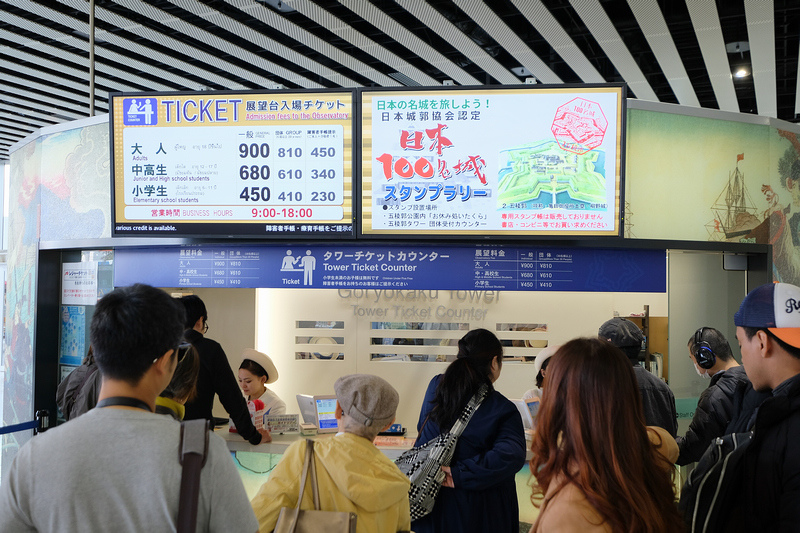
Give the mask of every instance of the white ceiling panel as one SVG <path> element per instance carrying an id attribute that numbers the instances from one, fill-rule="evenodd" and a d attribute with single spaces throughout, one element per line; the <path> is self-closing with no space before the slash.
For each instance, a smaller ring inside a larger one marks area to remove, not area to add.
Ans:
<path id="1" fill-rule="evenodd" d="M 440 86 L 449 80 L 463 86 L 520 84 L 528 74 L 548 84 L 626 83 L 633 98 L 757 114 L 797 122 L 800 110 L 800 3 L 787 0 L 692 1 L 622 0 L 285 0 L 279 9 L 269 0 L 97 0 L 94 57 L 95 106 L 100 113 L 107 108 L 107 92 L 270 89 L 280 84 L 289 89 L 426 86 Z M 0 0 L 0 138 L 17 139 L 42 127 L 89 115 L 89 2 L 85 0 Z M 730 66 L 751 66 L 752 76 L 733 80 Z M 8 158 L 8 140 L 0 142 L 0 160 Z M 725 49 L 737 42 L 743 47 L 732 56 Z"/>
<path id="2" fill-rule="evenodd" d="M 775 61 L 775 33 L 774 6 L 772 0 L 745 0 L 744 4 L 749 38 L 752 73 L 757 99 L 757 110 L 760 115 L 777 117 L 777 95 Z"/>
<path id="3" fill-rule="evenodd" d="M 720 110 L 738 112 L 740 108 L 734 89 L 729 62 L 726 51 L 718 13 L 714 0 L 693 0 L 686 2 L 706 66 L 718 105 Z"/>

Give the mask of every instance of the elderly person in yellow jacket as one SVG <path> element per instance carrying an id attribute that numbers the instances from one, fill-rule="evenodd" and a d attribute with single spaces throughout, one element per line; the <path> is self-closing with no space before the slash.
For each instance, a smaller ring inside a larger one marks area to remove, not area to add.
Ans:
<path id="1" fill-rule="evenodd" d="M 372 443 L 377 434 L 392 425 L 399 402 L 399 394 L 388 382 L 376 376 L 364 374 L 354 374 L 339 378 L 334 385 L 337 402 L 336 414 L 340 431 L 335 437 L 320 439 L 314 444 L 314 456 L 322 510 L 356 513 L 357 517 L 357 533 L 383 533 L 410 530 L 409 479 Z M 281 507 L 296 507 L 306 449 L 305 439 L 291 445 L 251 502 L 262 532 L 273 532 Z M 307 485 L 301 501 L 301 509 L 314 509 L 311 488 Z"/>

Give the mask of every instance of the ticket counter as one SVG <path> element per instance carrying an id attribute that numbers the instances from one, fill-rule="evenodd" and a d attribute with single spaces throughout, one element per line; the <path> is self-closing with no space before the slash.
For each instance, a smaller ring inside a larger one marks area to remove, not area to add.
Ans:
<path id="1" fill-rule="evenodd" d="M 253 445 L 241 438 L 238 434 L 229 432 L 227 427 L 215 429 L 215 433 L 225 439 L 235 464 L 244 484 L 248 497 L 252 499 L 260 487 L 268 478 L 271 471 L 278 463 L 288 446 L 302 437 L 297 434 L 275 434 L 271 443 Z M 529 485 L 530 477 L 529 467 L 527 462 L 516 475 L 517 495 L 520 512 L 520 523 L 533 524 L 539 512 L 530 501 L 531 489 Z M 415 438 L 406 438 L 402 444 L 394 445 L 382 445 L 377 447 L 388 457 L 394 460 L 404 451 L 412 447 Z M 311 437 L 316 440 L 334 438 L 334 434 L 322 434 Z M 528 452 L 528 461 L 531 453 Z M 527 444 L 529 449 L 530 440 Z"/>

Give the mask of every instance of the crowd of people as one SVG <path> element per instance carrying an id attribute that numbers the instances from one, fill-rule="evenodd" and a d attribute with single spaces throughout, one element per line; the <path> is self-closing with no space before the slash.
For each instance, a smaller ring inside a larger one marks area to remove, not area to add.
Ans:
<path id="1" fill-rule="evenodd" d="M 357 373 L 340 377 L 334 385 L 339 434 L 315 442 L 311 470 L 317 483 L 303 492 L 307 440 L 293 442 L 254 498 L 249 502 L 224 440 L 209 433 L 205 463 L 199 481 L 196 527 L 200 531 L 274 531 L 285 507 L 354 513 L 357 532 L 518 532 L 520 524 L 516 477 L 530 456 L 530 500 L 539 512 L 530 532 L 677 532 L 688 530 L 675 489 L 675 466 L 706 460 L 705 452 L 718 436 L 746 431 L 752 442 L 738 463 L 741 482 L 726 505 L 724 531 L 796 531 L 800 525 L 800 455 L 791 451 L 800 436 L 800 287 L 779 282 L 751 290 L 733 318 L 743 364 L 736 363 L 729 342 L 717 328 L 700 327 L 689 338 L 686 351 L 698 374 L 709 379 L 687 433 L 679 436 L 674 396 L 666 383 L 642 368 L 643 333 L 633 322 L 617 317 L 600 325 L 597 337 L 573 339 L 541 352 L 528 396 L 541 402 L 529 444 L 516 406 L 493 387 L 503 369 L 503 345 L 493 332 L 481 328 L 467 332 L 459 342 L 455 360 L 429 382 L 419 415 L 415 446 L 425 447 L 463 419 L 466 404 L 481 398 L 457 440 L 452 458 L 441 466 L 441 487 L 430 512 L 411 521 L 408 477 L 373 444 L 377 434 L 393 424 L 400 398 L 393 386 L 378 376 Z M 278 379 L 278 371 L 268 355 L 250 349 L 243 354 L 237 380 L 220 345 L 206 336 L 208 316 L 204 303 L 196 295 L 175 300 L 162 290 L 140 284 L 114 290 L 99 301 L 91 322 L 91 357 L 73 380 L 59 388 L 59 400 L 69 421 L 32 439 L 18 452 L 0 486 L 0 531 L 177 531 L 182 467 L 176 453 L 182 441 L 181 419 L 211 418 L 213 399 L 218 395 L 239 435 L 255 445 L 272 439 L 262 422 L 264 415 L 286 413 L 286 404 L 265 386 Z"/>

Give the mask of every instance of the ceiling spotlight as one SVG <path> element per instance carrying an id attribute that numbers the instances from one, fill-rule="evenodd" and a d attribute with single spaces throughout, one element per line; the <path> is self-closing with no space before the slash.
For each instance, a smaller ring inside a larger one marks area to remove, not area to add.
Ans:
<path id="1" fill-rule="evenodd" d="M 744 67 L 740 67 L 734 72 L 733 76 L 738 79 L 741 79 L 746 77 L 750 75 L 750 70 Z"/>

